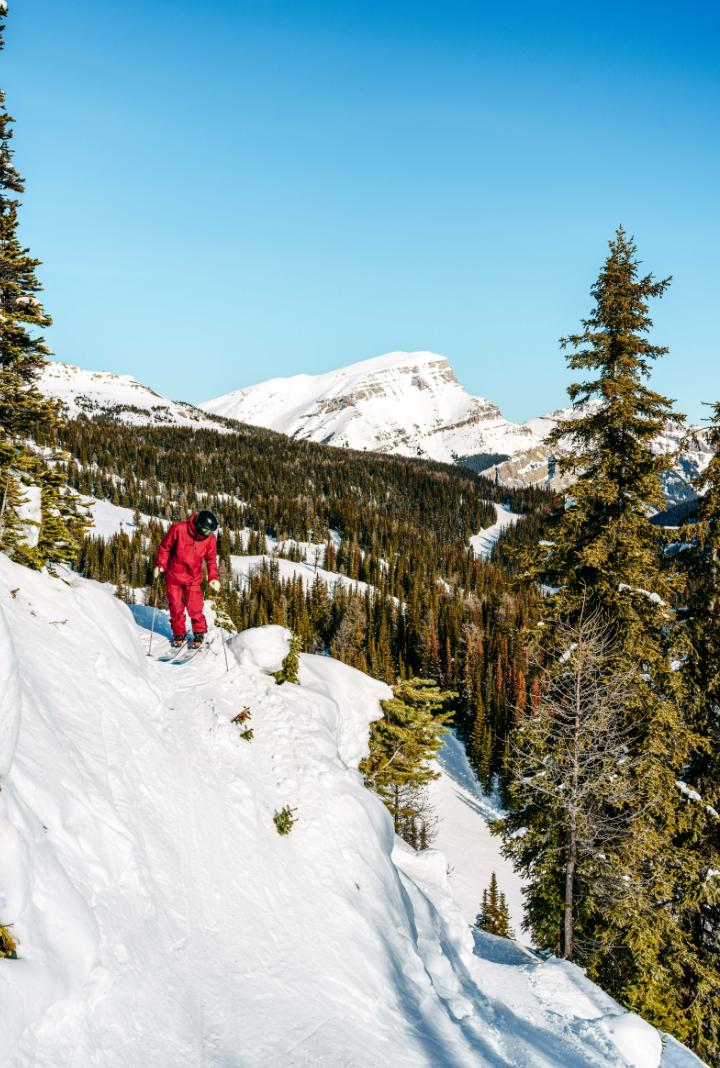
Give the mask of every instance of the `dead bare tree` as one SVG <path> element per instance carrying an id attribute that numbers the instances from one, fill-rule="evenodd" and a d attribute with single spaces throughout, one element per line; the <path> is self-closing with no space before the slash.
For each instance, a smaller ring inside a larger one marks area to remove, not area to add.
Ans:
<path id="1" fill-rule="evenodd" d="M 594 879 L 593 892 L 596 896 L 604 891 L 615 898 L 623 893 L 621 867 L 617 862 L 618 855 L 633 836 L 638 812 L 638 795 L 632 753 L 637 724 L 630 724 L 622 712 L 631 692 L 635 671 L 616 672 L 613 667 L 616 640 L 613 629 L 599 611 L 584 604 L 577 622 L 561 621 L 555 626 L 552 658 L 535 663 L 542 684 L 539 705 L 519 723 L 511 742 L 511 770 L 517 798 L 536 805 L 551 817 L 544 822 L 548 841 L 534 841 L 536 854 L 552 848 L 561 853 L 553 867 L 564 880 L 563 952 L 566 959 L 572 959 L 578 866 L 589 860 Z M 505 852 L 519 861 L 524 846 L 505 831 Z M 558 824 L 563 829 L 558 850 Z"/>

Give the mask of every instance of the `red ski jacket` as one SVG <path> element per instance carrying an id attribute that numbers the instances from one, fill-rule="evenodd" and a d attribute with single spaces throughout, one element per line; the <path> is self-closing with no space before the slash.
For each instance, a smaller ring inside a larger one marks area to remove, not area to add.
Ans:
<path id="1" fill-rule="evenodd" d="M 194 528 L 194 515 L 189 521 L 176 523 L 170 527 L 161 542 L 157 556 L 156 565 L 166 571 L 168 579 L 181 585 L 199 585 L 202 580 L 202 560 L 206 559 L 209 580 L 218 579 L 216 536 L 212 534 L 206 537 L 201 537 Z"/>

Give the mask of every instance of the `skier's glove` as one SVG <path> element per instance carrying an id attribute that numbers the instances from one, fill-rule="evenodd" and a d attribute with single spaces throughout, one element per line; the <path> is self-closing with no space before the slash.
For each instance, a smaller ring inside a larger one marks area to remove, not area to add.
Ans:
<path id="1" fill-rule="evenodd" d="M 160 567 L 155 567 L 153 574 L 154 579 L 157 580 L 160 574 L 163 573 L 164 568 Z"/>
<path id="2" fill-rule="evenodd" d="M 217 580 L 211 580 L 209 583 L 210 587 L 217 593 L 220 589 L 220 582 Z"/>

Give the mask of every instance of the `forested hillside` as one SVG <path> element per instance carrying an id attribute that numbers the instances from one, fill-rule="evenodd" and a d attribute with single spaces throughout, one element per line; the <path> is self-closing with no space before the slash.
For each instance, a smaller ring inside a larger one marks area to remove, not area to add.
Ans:
<path id="1" fill-rule="evenodd" d="M 214 509 L 224 525 L 218 539 L 224 595 L 230 616 L 239 630 L 273 621 L 291 626 L 308 652 L 322 650 L 385 681 L 421 674 L 456 692 L 455 723 L 472 741 L 472 754 L 486 782 L 501 765 L 511 708 L 523 709 L 529 696 L 523 634 L 537 617 L 539 594 L 532 584 L 513 587 L 507 567 L 475 557 L 467 538 L 495 522 L 494 499 L 533 517 L 532 531 L 550 509 L 551 497 L 538 490 L 505 491 L 472 472 L 436 463 L 347 451 L 294 440 L 261 428 L 239 426 L 237 435 L 172 427 L 138 428 L 80 420 L 60 427 L 60 442 L 73 458 L 67 469 L 69 484 L 82 493 L 136 509 L 149 519 L 144 525 L 106 540 L 88 532 L 75 564 L 87 577 L 112 582 L 121 588 L 151 588 L 154 556 L 166 522 L 186 518 L 200 506 Z M 266 536 L 278 541 L 273 554 L 301 560 L 306 542 L 321 545 L 320 568 L 372 586 L 363 595 L 349 584 L 317 578 L 308 590 L 299 579 L 283 579 L 270 555 L 251 572 L 249 582 L 233 577 L 230 555 L 265 554 Z"/>

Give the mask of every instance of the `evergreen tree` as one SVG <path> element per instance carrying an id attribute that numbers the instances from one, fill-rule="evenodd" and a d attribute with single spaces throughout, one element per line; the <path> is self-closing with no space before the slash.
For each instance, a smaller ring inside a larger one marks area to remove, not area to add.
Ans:
<path id="1" fill-rule="evenodd" d="M 63 478 L 45 463 L 39 454 L 28 446 L 26 439 L 39 431 L 52 432 L 56 426 L 58 403 L 44 398 L 36 388 L 35 382 L 49 352 L 42 336 L 34 336 L 34 329 L 50 325 L 51 321 L 36 294 L 41 290 L 35 271 L 39 263 L 19 242 L 17 233 L 19 200 L 9 194 L 24 192 L 23 182 L 12 162 L 14 153 L 10 146 L 13 120 L 6 110 L 4 93 L 0 90 L 0 488 L 0 550 L 29 566 L 38 567 L 53 561 L 71 561 L 76 551 L 76 537 L 90 524 L 76 515 L 74 503 L 62 490 Z M 42 525 L 38 543 L 31 547 L 22 533 L 24 525 L 19 511 L 23 503 L 22 486 L 39 485 L 42 490 Z M 4 47 L 5 7 L 0 7 L 0 50 Z"/>
<path id="2" fill-rule="evenodd" d="M 474 724 L 467 745 L 467 752 L 469 760 L 483 788 L 488 793 L 491 788 L 493 756 L 493 741 L 491 727 L 487 722 L 483 706 L 482 695 L 478 693 L 476 704 L 476 712 Z"/>
<path id="3" fill-rule="evenodd" d="M 298 684 L 299 654 L 301 647 L 301 641 L 296 635 L 291 634 L 289 645 L 289 650 L 283 661 L 281 669 L 273 674 L 277 684 L 280 685 L 285 682 Z"/>
<path id="4" fill-rule="evenodd" d="M 658 609 L 657 602 L 638 594 L 638 585 L 669 599 L 674 591 L 669 577 L 661 569 L 656 528 L 648 521 L 652 511 L 663 506 L 661 477 L 676 460 L 673 454 L 657 455 L 650 446 L 667 423 L 685 418 L 672 410 L 672 402 L 647 388 L 641 380 L 650 374 L 650 361 L 664 355 L 668 349 L 652 345 L 643 334 L 652 327 L 647 302 L 649 297 L 661 297 L 671 281 L 653 282 L 651 274 L 639 279 L 635 248 L 620 228 L 599 277 L 591 291 L 597 306 L 588 320 L 583 320 L 584 333 L 561 339 L 561 347 L 576 349 L 566 358 L 570 369 L 590 372 L 591 378 L 568 388 L 576 416 L 558 422 L 547 441 L 563 449 L 558 465 L 561 472 L 576 475 L 568 507 L 550 520 L 551 537 L 545 560 L 536 555 L 534 570 L 563 588 L 549 600 L 555 612 L 578 612 L 588 589 L 610 608 L 626 633 L 642 645 L 644 632 Z"/>
<path id="5" fill-rule="evenodd" d="M 24 485 L 21 472 L 8 465 L 3 472 L 4 484 L 0 501 L 0 546 L 5 553 L 14 555 L 18 548 L 27 540 L 24 525 L 21 519 L 21 508 L 30 501 L 24 490 Z"/>
<path id="6" fill-rule="evenodd" d="M 442 693 L 434 680 L 413 679 L 402 682 L 393 688 L 393 699 L 381 702 L 384 718 L 371 724 L 370 753 L 360 765 L 367 786 L 376 792 L 393 815 L 396 832 L 416 845 L 417 819 L 427 807 L 423 788 L 439 775 L 430 768 L 429 763 L 441 749 L 449 729 L 445 724 L 453 713 L 442 708 L 458 695 L 448 692 Z"/>
<path id="7" fill-rule="evenodd" d="M 499 937 L 514 939 L 514 933 L 510 926 L 509 911 L 504 893 L 498 891 L 496 873 L 492 872 L 489 888 L 484 889 L 481 910 L 476 919 L 474 927 Z"/>
<path id="8" fill-rule="evenodd" d="M 586 598 L 614 624 L 618 644 L 606 671 L 633 679 L 622 712 L 623 721 L 638 728 L 629 754 L 638 786 L 636 834 L 614 856 L 613 866 L 623 868 L 630 893 L 598 910 L 592 896 L 577 902 L 576 920 L 596 947 L 584 959 L 591 975 L 620 1000 L 661 1028 L 681 1035 L 685 1024 L 678 991 L 693 951 L 678 919 L 688 875 L 694 880 L 698 861 L 681 841 L 689 820 L 676 784 L 693 751 L 693 739 L 682 714 L 682 679 L 671 665 L 681 654 L 676 616 L 670 606 L 679 585 L 663 557 L 649 514 L 662 505 L 661 479 L 674 457 L 655 454 L 650 445 L 668 421 L 679 418 L 668 400 L 643 385 L 652 361 L 667 351 L 648 341 L 648 298 L 662 296 L 671 280 L 654 282 L 651 275 L 639 277 L 635 248 L 620 228 L 592 292 L 596 305 L 581 334 L 561 340 L 563 346 L 575 350 L 567 357 L 570 368 L 589 372 L 590 378 L 569 388 L 577 418 L 561 421 L 550 436 L 551 443 L 570 450 L 560 458 L 559 468 L 578 477 L 564 511 L 549 517 L 549 538 L 522 562 L 529 576 L 556 589 L 543 603 L 546 623 L 563 618 L 576 622 Z M 563 853 L 557 852 L 557 863 L 548 866 L 543 887 L 535 886 L 555 915 L 555 929 L 563 929 Z M 549 660 L 553 654 L 552 625 L 538 629 L 538 646 Z M 547 923 L 537 934 L 540 945 L 548 946 Z"/>

